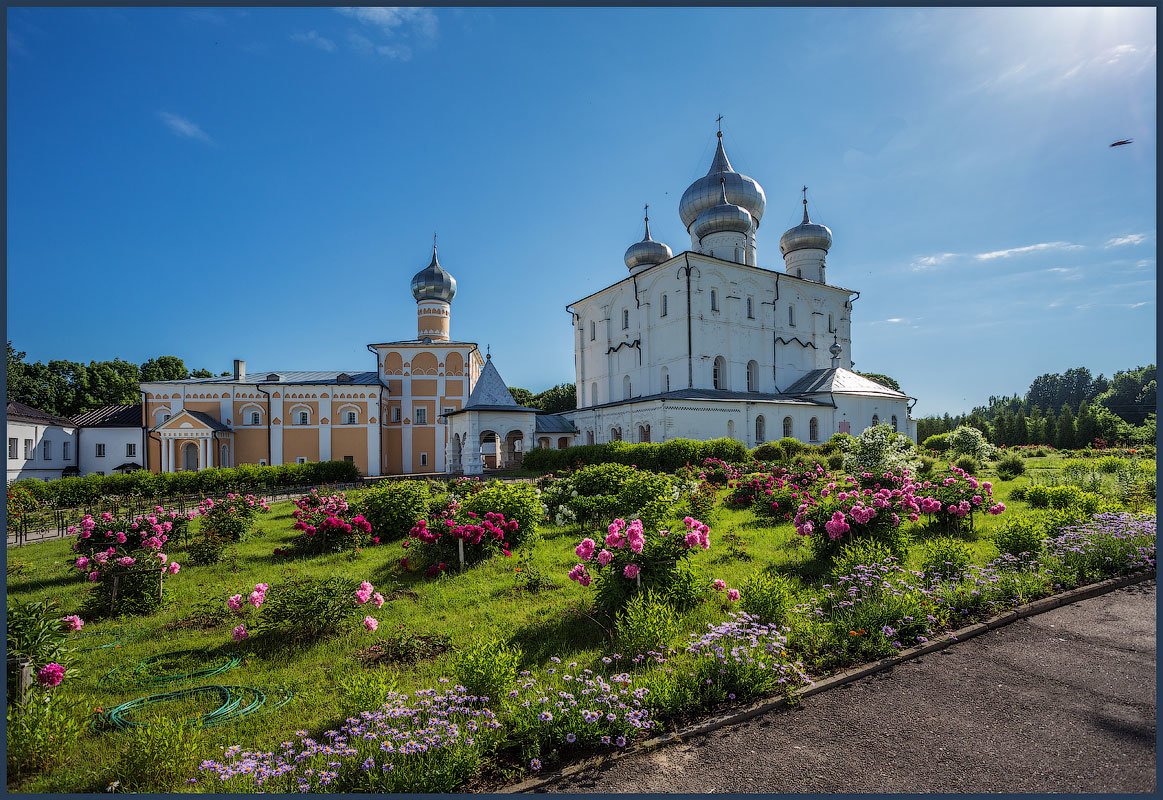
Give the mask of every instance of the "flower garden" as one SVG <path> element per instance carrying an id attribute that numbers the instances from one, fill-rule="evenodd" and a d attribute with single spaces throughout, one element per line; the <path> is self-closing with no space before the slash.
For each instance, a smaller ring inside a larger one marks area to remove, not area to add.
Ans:
<path id="1" fill-rule="evenodd" d="M 619 749 L 700 714 L 791 691 L 837 670 L 943 636 L 968 622 L 1061 590 L 1155 567 L 1154 461 L 1129 453 L 1094 459 L 1058 452 L 990 453 L 964 434 L 966 452 L 935 456 L 878 429 L 811 448 L 789 440 L 747 451 L 729 447 L 665 473 L 611 460 L 514 481 L 393 481 L 345 493 L 315 492 L 277 504 L 240 492 L 183 514 L 161 507 L 132 519 L 103 514 L 78 518 L 69 538 L 8 550 L 8 789 L 27 792 L 488 791 L 578 758 Z"/>

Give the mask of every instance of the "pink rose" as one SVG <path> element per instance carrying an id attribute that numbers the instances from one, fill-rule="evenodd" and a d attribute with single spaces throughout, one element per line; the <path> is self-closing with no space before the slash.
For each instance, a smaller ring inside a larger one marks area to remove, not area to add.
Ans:
<path id="1" fill-rule="evenodd" d="M 597 556 L 597 562 L 602 566 L 608 565 L 613 558 L 613 554 L 608 550 L 603 549 Z"/>
<path id="2" fill-rule="evenodd" d="M 228 599 L 227 603 L 229 608 L 234 611 L 238 611 L 242 608 L 243 602 L 241 594 L 235 594 Z"/>
<path id="3" fill-rule="evenodd" d="M 249 635 L 244 626 L 241 624 L 232 629 L 232 638 L 235 642 L 239 642 L 249 637 Z"/>
<path id="4" fill-rule="evenodd" d="M 734 602 L 738 600 L 740 596 L 740 593 L 738 589 L 727 589 L 727 597 L 730 602 Z"/>
<path id="5" fill-rule="evenodd" d="M 176 574 L 180 570 L 180 566 L 178 562 L 170 562 L 167 570 L 169 574 Z"/>
<path id="6" fill-rule="evenodd" d="M 61 622 L 65 625 L 70 632 L 75 632 L 80 630 L 84 624 L 83 620 L 77 615 L 70 615 L 62 618 Z"/>
<path id="7" fill-rule="evenodd" d="M 382 608 L 385 602 L 384 596 L 381 593 L 377 592 L 373 596 L 373 600 L 377 608 Z"/>
<path id="8" fill-rule="evenodd" d="M 48 687 L 54 687 L 59 685 L 63 680 L 65 673 L 65 668 L 57 662 L 50 662 L 40 669 L 37 673 L 37 681 L 41 686 Z"/>
<path id="9" fill-rule="evenodd" d="M 368 631 L 373 632 L 377 630 L 379 624 L 378 620 L 370 616 L 366 616 L 363 621 L 364 626 L 366 627 Z"/>
<path id="10" fill-rule="evenodd" d="M 640 572 L 640 566 L 633 564 L 628 564 L 623 571 L 624 577 L 631 579 L 636 578 Z"/>

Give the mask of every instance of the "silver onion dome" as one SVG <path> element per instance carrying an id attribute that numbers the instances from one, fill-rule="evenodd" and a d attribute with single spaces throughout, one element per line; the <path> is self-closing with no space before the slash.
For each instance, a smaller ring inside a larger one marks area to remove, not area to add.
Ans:
<path id="1" fill-rule="evenodd" d="M 627 250 L 624 257 L 626 265 L 631 270 L 640 266 L 659 264 L 672 258 L 672 249 L 664 243 L 654 241 L 651 236 L 649 226 L 649 219 L 648 214 L 645 218 L 645 236 L 642 240 L 630 246 Z"/>
<path id="2" fill-rule="evenodd" d="M 451 302 L 457 291 L 456 281 L 449 273 L 442 268 L 438 261 L 435 243 L 430 264 L 414 276 L 411 283 L 411 291 L 417 301 L 433 300 L 447 302 Z"/>
<path id="3" fill-rule="evenodd" d="M 782 255 L 786 255 L 790 252 L 805 249 L 817 249 L 828 251 L 833 243 L 832 233 L 826 226 L 811 222 L 808 215 L 806 196 L 805 194 L 804 205 L 804 213 L 802 222 L 784 233 L 780 241 L 780 250 Z"/>
<path id="4" fill-rule="evenodd" d="M 702 212 L 718 203 L 720 191 L 720 178 L 724 181 L 727 200 L 732 204 L 742 207 L 751 215 L 757 228 L 765 210 L 766 200 L 762 187 L 753 179 L 734 170 L 725 152 L 720 131 L 715 157 L 707 174 L 690 185 L 681 197 L 679 212 L 683 223 L 689 231 L 692 224 Z"/>
<path id="5" fill-rule="evenodd" d="M 720 191 L 717 203 L 701 212 L 694 222 L 693 232 L 700 240 L 710 234 L 720 232 L 731 232 L 746 233 L 751 230 L 753 220 L 749 212 L 738 205 L 730 203 L 727 197 L 725 185 L 725 179 L 720 184 Z"/>

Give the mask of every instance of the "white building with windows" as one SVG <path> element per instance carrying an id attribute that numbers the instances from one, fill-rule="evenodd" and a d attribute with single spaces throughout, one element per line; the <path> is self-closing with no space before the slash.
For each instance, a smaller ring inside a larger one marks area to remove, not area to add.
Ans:
<path id="1" fill-rule="evenodd" d="M 46 480 L 59 478 L 67 474 L 76 474 L 78 469 L 76 441 L 77 427 L 71 420 L 46 413 L 22 403 L 9 401 L 6 408 L 7 458 L 7 482 L 31 477 Z"/>
<path id="2" fill-rule="evenodd" d="M 678 210 L 691 239 L 690 249 L 675 255 L 667 245 L 652 240 L 647 216 L 645 236 L 625 252 L 628 276 L 567 306 L 573 325 L 578 409 L 562 414 L 578 430 L 578 445 L 621 440 L 639 442 L 730 437 L 749 447 L 787 435 L 810 443 L 823 442 L 839 431 L 855 434 L 882 421 L 916 439 L 916 427 L 908 412 L 915 399 L 853 373 L 851 326 L 853 303 L 860 293 L 827 282 L 827 255 L 833 241 L 830 229 L 809 220 L 805 187 L 803 222 L 784 233 L 780 241 L 781 269 L 761 267 L 757 234 L 767 201 L 758 182 L 734 170 L 726 155 L 721 134 L 710 170 L 685 191 Z"/>
<path id="3" fill-rule="evenodd" d="M 77 427 L 77 444 L 80 474 L 85 475 L 96 473 L 101 475 L 128 472 L 144 468 L 145 429 L 142 420 L 142 408 L 140 404 L 106 406 L 72 417 L 72 421 Z"/>

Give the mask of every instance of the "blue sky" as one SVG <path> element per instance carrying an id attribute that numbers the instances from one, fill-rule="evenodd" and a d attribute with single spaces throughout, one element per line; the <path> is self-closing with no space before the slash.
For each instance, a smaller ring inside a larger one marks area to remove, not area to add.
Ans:
<path id="1" fill-rule="evenodd" d="M 994 394 L 1020 392 L 1040 373 L 1084 365 L 1104 374 L 1156 360 L 1156 9 L 481 9 L 51 9 L 7 9 L 8 337 L 33 360 L 143 359 L 169 353 L 219 372 L 241 357 L 254 369 L 371 369 L 365 344 L 416 335 L 409 279 L 428 262 L 433 229 L 439 231 L 441 261 L 460 283 L 452 317 L 453 337 L 489 344 L 506 382 L 537 390 L 574 379 L 568 304 L 625 276 L 622 252 L 641 236 L 641 206 L 650 202 L 653 235 L 679 251 L 690 247 L 677 214 L 678 197 L 710 165 L 719 113 L 732 163 L 763 184 L 769 203 L 758 237 L 761 266 L 782 268 L 777 239 L 800 218 L 800 185 L 808 184 L 811 216 L 833 229 L 828 280 L 861 292 L 853 317 L 855 369 L 891 374 L 918 400 L 915 415 L 965 410 Z"/>

